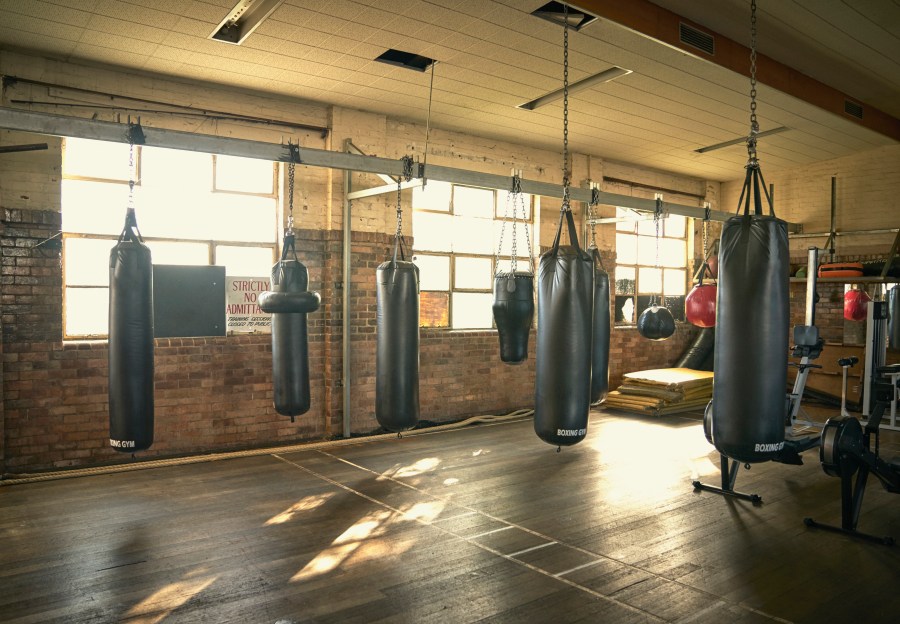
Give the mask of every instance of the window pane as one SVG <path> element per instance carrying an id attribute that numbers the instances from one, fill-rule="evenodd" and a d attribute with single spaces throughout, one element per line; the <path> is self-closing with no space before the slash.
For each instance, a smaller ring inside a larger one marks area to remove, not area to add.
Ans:
<path id="1" fill-rule="evenodd" d="M 420 290 L 431 290 L 448 291 L 450 288 L 450 258 L 447 256 L 440 256 L 417 254 L 414 257 L 414 263 L 420 268 Z"/>
<path id="2" fill-rule="evenodd" d="M 422 212 L 416 212 L 413 217 L 413 225 L 414 245 L 417 250 L 438 251 L 451 251 L 452 219 L 450 215 L 433 214 Z"/>
<path id="3" fill-rule="evenodd" d="M 215 265 L 226 266 L 226 276 L 270 276 L 274 261 L 274 248 L 266 247 L 248 247 L 217 245 L 215 251 Z"/>
<path id="4" fill-rule="evenodd" d="M 146 241 L 147 246 L 151 249 L 152 264 L 205 266 L 209 265 L 209 249 L 206 243 L 188 243 L 164 241 Z"/>
<path id="5" fill-rule="evenodd" d="M 655 224 L 653 219 L 644 218 L 637 222 L 637 228 L 638 234 L 654 237 L 656 232 Z M 660 235 L 662 235 L 662 224 L 660 224 Z"/>
<path id="6" fill-rule="evenodd" d="M 123 228 L 128 198 L 128 185 L 63 179 L 61 185 L 62 226 L 64 231 L 77 233 L 118 235 Z M 138 222 L 142 227 L 141 213 L 137 212 Z M 140 191 L 136 188 L 136 197 Z"/>
<path id="7" fill-rule="evenodd" d="M 617 266 L 615 270 L 615 293 L 623 295 L 633 295 L 635 292 L 635 279 L 636 273 L 634 267 L 629 267 Z"/>
<path id="8" fill-rule="evenodd" d="M 452 316 L 454 329 L 489 329 L 492 325 L 492 293 L 466 293 L 454 292 L 452 296 Z"/>
<path id="9" fill-rule="evenodd" d="M 664 300 L 665 307 L 672 313 L 674 319 L 678 321 L 685 321 L 684 314 L 685 304 L 685 296 L 676 296 L 672 297 L 666 296 Z"/>
<path id="10" fill-rule="evenodd" d="M 616 246 L 617 262 L 624 264 L 636 264 L 638 261 L 636 250 L 637 244 L 637 237 L 633 235 L 618 233 L 616 235 Z"/>
<path id="11" fill-rule="evenodd" d="M 455 260 L 454 285 L 454 289 L 481 289 L 490 290 L 492 287 L 492 262 L 490 258 L 480 258 L 458 257 Z"/>
<path id="12" fill-rule="evenodd" d="M 621 207 L 616 207 L 616 219 L 627 219 L 623 221 L 617 221 L 616 226 L 616 231 L 631 232 L 635 232 L 636 227 L 635 220 L 640 217 L 634 210 Z"/>
<path id="13" fill-rule="evenodd" d="M 638 282 L 639 294 L 661 294 L 662 290 L 662 269 L 639 267 Z"/>
<path id="14" fill-rule="evenodd" d="M 94 239 L 72 238 L 65 238 L 64 256 L 65 272 L 64 277 L 66 285 L 70 286 L 75 285 L 108 286 L 109 282 L 109 267 L 110 251 L 115 246 L 116 241 L 105 239 Z"/>
<path id="15" fill-rule="evenodd" d="M 664 293 L 667 298 L 681 296 L 686 294 L 686 271 L 677 269 L 666 269 L 664 272 Z"/>
<path id="16" fill-rule="evenodd" d="M 208 191 L 199 192 L 195 190 L 191 191 L 175 192 L 171 189 L 144 187 L 136 202 L 137 220 L 143 234 L 151 237 L 174 238 L 208 239 L 214 238 Z"/>
<path id="17" fill-rule="evenodd" d="M 461 186 L 455 186 L 453 190 L 453 206 L 454 214 L 461 215 L 479 217 L 491 219 L 494 213 L 494 191 L 489 189 L 484 189 Z"/>
<path id="18" fill-rule="evenodd" d="M 412 204 L 414 210 L 429 210 L 445 212 L 450 212 L 451 192 L 452 186 L 449 182 L 433 181 L 428 181 L 424 188 L 420 187 L 413 187 Z"/>
<path id="19" fill-rule="evenodd" d="M 149 147 L 143 147 L 142 151 L 141 170 L 141 183 L 144 187 L 163 190 L 170 196 L 183 193 L 208 192 L 212 190 L 212 156 L 208 154 L 183 150 Z"/>
<path id="20" fill-rule="evenodd" d="M 504 190 L 498 190 L 496 193 L 496 218 L 507 218 L 511 219 L 514 213 L 518 219 L 523 219 L 523 208 L 524 210 L 524 220 L 531 221 L 531 195 L 524 193 L 519 194 L 515 209 L 511 202 L 512 200 L 512 194 Z M 506 204 L 509 200 L 509 205 Z"/>
<path id="21" fill-rule="evenodd" d="M 665 220 L 664 235 L 668 237 L 673 237 L 684 238 L 686 233 L 686 217 L 679 215 L 671 215 Z"/>
<path id="22" fill-rule="evenodd" d="M 101 178 L 128 181 L 130 169 L 129 164 L 129 145 L 126 144 L 75 138 L 65 138 L 64 151 L 63 171 L 64 175 Z M 138 148 L 135 148 L 135 161 L 138 157 Z"/>
<path id="23" fill-rule="evenodd" d="M 669 239 L 664 238 L 660 240 L 660 265 L 667 267 L 684 267 L 686 264 L 686 244 L 685 240 Z"/>
<path id="24" fill-rule="evenodd" d="M 493 237 L 493 220 L 487 219 L 455 216 L 453 220 L 453 251 L 461 253 L 476 254 L 493 254 L 494 250 Z"/>
<path id="25" fill-rule="evenodd" d="M 72 336 L 79 335 L 104 335 L 108 333 L 108 320 L 109 292 L 108 288 L 66 288 L 65 299 L 66 335 Z"/>
<path id="26" fill-rule="evenodd" d="M 615 296 L 615 321 L 619 323 L 634 323 L 635 321 L 634 317 L 635 303 L 634 296 Z"/>
<path id="27" fill-rule="evenodd" d="M 272 194 L 274 185 L 274 166 L 272 162 L 264 160 L 222 155 L 217 155 L 215 159 L 216 167 L 215 189 L 220 190 Z"/>
<path id="28" fill-rule="evenodd" d="M 208 224 L 206 237 L 221 240 L 240 242 L 270 242 L 275 239 L 276 229 L 276 200 L 272 198 L 222 193 L 215 193 L 210 196 L 212 222 Z"/>
<path id="29" fill-rule="evenodd" d="M 653 237 L 639 236 L 638 239 L 638 245 L 637 264 L 651 265 L 656 266 L 656 241 Z"/>
<path id="30" fill-rule="evenodd" d="M 449 300 L 450 294 L 446 292 L 422 291 L 420 294 L 420 310 L 419 321 L 421 327 L 449 327 Z"/>

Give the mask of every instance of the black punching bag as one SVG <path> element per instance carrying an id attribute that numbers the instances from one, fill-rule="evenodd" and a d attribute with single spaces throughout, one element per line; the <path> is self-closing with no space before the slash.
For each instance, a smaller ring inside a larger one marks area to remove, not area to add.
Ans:
<path id="1" fill-rule="evenodd" d="M 609 387 L 609 360 L 610 338 L 610 289 L 609 276 L 603 268 L 599 251 L 594 245 L 587 249 L 594 261 L 594 286 L 592 334 L 593 338 L 591 382 L 591 404 L 605 400 Z"/>
<path id="2" fill-rule="evenodd" d="M 896 285 L 887 291 L 888 325 L 888 330 L 889 348 L 896 350 L 900 350 L 900 286 Z"/>
<path id="3" fill-rule="evenodd" d="M 501 361 L 510 364 L 519 364 L 527 360 L 529 335 L 534 315 L 534 277 L 531 272 L 497 273 L 494 279 L 493 313 L 499 336 Z"/>
<path id="4" fill-rule="evenodd" d="M 376 396 L 375 413 L 378 424 L 390 431 L 399 432 L 413 428 L 417 424 L 419 416 L 419 271 L 417 266 L 411 262 L 397 259 L 399 242 L 395 243 L 394 258 L 377 266 L 376 300 L 377 304 L 376 333 Z"/>
<path id="5" fill-rule="evenodd" d="M 747 197 L 744 214 L 730 218 L 723 226 L 720 243 L 717 311 L 715 329 L 713 398 L 711 412 L 711 432 L 715 446 L 720 453 L 740 462 L 760 462 L 772 459 L 783 448 L 786 411 L 786 389 L 789 330 L 789 251 L 786 223 L 775 217 L 770 205 L 770 215 L 762 214 L 759 192 L 758 168 L 748 166 L 744 192 Z M 756 191 L 755 214 L 749 212 L 751 177 Z"/>
<path id="6" fill-rule="evenodd" d="M 259 304 L 263 312 L 272 313 L 273 399 L 276 412 L 290 417 L 293 423 L 295 417 L 308 411 L 311 405 L 308 351 L 307 313 L 318 309 L 320 301 L 318 293 L 308 291 L 308 268 L 298 260 L 296 253 L 293 233 L 287 233 L 284 238 L 282 257 L 272 268 L 272 290 L 261 294 Z M 288 258 L 290 252 L 294 257 Z"/>
<path id="7" fill-rule="evenodd" d="M 143 243 L 137 228 L 133 209 L 128 209 L 125 228 L 116 245 L 111 251 L 109 265 L 109 396 L 110 446 L 118 451 L 130 452 L 148 449 L 153 441 L 154 419 L 154 338 L 152 282 L 152 264 L 150 250 Z"/>
<path id="8" fill-rule="evenodd" d="M 557 446 L 572 445 L 582 440 L 586 434 L 591 395 L 592 317 L 594 294 L 594 263 L 592 257 L 579 247 L 573 217 L 570 210 L 563 210 L 552 248 L 540 256 L 538 272 L 538 320 L 536 350 L 535 406 L 534 421 L 535 432 L 544 441 Z M 560 247 L 563 220 L 567 221 L 571 245 Z"/>

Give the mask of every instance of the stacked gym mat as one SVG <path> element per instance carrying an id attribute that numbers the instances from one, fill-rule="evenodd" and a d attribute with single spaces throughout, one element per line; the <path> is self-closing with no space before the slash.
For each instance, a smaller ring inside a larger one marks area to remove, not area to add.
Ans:
<path id="1" fill-rule="evenodd" d="M 710 400 L 712 396 L 713 372 L 683 368 L 668 368 L 641 371 L 628 373 L 623 376 L 623 383 L 616 391 L 610 392 L 604 405 L 608 407 L 645 414 L 658 415 L 665 415 L 691 410 L 702 410 Z"/>

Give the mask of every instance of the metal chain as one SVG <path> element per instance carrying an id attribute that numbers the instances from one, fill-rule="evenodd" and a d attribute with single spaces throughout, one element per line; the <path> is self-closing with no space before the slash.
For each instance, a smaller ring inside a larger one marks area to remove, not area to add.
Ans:
<path id="1" fill-rule="evenodd" d="M 127 204 L 127 209 L 130 213 L 134 211 L 134 188 L 136 183 L 135 178 L 135 169 L 134 146 L 134 142 L 129 142 L 129 188 Z"/>
<path id="2" fill-rule="evenodd" d="M 287 228 L 288 228 L 288 232 L 292 233 L 294 224 L 293 206 L 294 196 L 295 174 L 295 163 L 291 161 L 288 165 L 288 202 L 289 212 Z"/>
<path id="3" fill-rule="evenodd" d="M 757 135 L 759 131 L 759 126 L 756 113 L 757 105 L 756 99 L 757 95 L 756 81 L 757 61 L 757 22 L 756 11 L 757 7 L 756 0 L 751 0 L 751 42 L 750 65 L 750 131 L 747 142 L 748 149 L 749 165 L 755 165 L 757 161 Z"/>
<path id="4" fill-rule="evenodd" d="M 397 227 L 395 236 L 399 239 L 402 238 L 402 210 L 401 197 L 402 183 L 404 180 L 408 182 L 412 179 L 413 164 L 413 160 L 410 156 L 406 155 L 402 157 L 403 171 L 397 182 L 397 201 L 396 205 Z"/>
<path id="5" fill-rule="evenodd" d="M 569 157 L 568 152 L 568 50 L 569 31 L 568 5 L 564 3 L 564 69 L 563 76 L 564 80 L 563 93 L 563 165 L 562 169 L 563 175 L 563 198 L 561 210 L 565 211 L 569 209 L 570 200 L 569 197 L 569 190 L 570 180 L 568 166 Z"/>
<path id="6" fill-rule="evenodd" d="M 660 232 L 662 212 L 662 198 L 657 196 L 656 203 L 656 208 L 654 212 L 655 240 L 655 268 L 662 273 L 660 263 Z M 656 293 L 654 293 L 651 300 L 651 305 L 653 305 L 656 300 Z"/>
<path id="7" fill-rule="evenodd" d="M 514 278 L 517 268 L 517 207 L 518 199 L 521 194 L 521 185 L 519 176 L 517 174 L 513 176 L 512 184 L 513 206 L 512 234 L 511 249 L 511 273 Z"/>
<path id="8" fill-rule="evenodd" d="M 595 232 L 594 214 L 593 207 L 599 203 L 599 188 L 592 186 L 591 191 L 591 198 L 588 205 L 588 221 L 590 229 L 590 241 L 589 246 L 597 247 Z"/>
<path id="9" fill-rule="evenodd" d="M 710 202 L 705 202 L 704 207 L 704 217 L 702 225 L 702 241 L 703 259 L 703 263 L 706 263 L 708 252 L 708 227 L 711 216 Z"/>

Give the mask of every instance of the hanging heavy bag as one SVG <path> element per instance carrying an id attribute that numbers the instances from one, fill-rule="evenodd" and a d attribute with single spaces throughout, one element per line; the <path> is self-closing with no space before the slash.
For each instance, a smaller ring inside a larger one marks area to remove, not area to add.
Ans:
<path id="1" fill-rule="evenodd" d="M 505 218 L 510 219 L 509 208 L 512 203 L 512 238 L 509 273 L 500 271 L 500 257 L 507 220 L 503 221 L 495 262 L 496 272 L 494 279 L 492 311 L 499 336 L 501 361 L 508 364 L 519 364 L 527 360 L 529 336 L 534 316 L 534 262 L 519 175 L 515 174 L 512 179 L 512 189 L 507 195 Z M 521 203 L 521 220 L 525 231 L 531 270 L 527 272 L 517 271 L 516 229 L 519 219 L 519 207 Z"/>
<path id="2" fill-rule="evenodd" d="M 687 368 L 695 370 L 699 370 L 712 371 L 712 358 L 715 341 L 715 331 L 713 327 L 701 329 L 694 341 L 676 362 L 673 367 L 676 368 Z"/>
<path id="3" fill-rule="evenodd" d="M 579 247 L 571 210 L 563 209 L 552 248 L 540 256 L 538 272 L 538 312 L 534 426 L 536 434 L 543 440 L 556 446 L 573 445 L 586 436 L 591 394 L 592 317 L 594 293 L 594 266 L 592 257 Z M 568 223 L 571 246 L 560 246 L 560 238 L 564 220 Z"/>
<path id="4" fill-rule="evenodd" d="M 854 288 L 847 291 L 844 296 L 844 300 L 843 315 L 846 320 L 855 321 L 865 321 L 867 316 L 867 303 L 872 300 L 865 291 L 857 288 Z"/>
<path id="5" fill-rule="evenodd" d="M 887 291 L 888 327 L 888 343 L 890 348 L 896 350 L 900 350 L 900 285 L 896 285 Z"/>
<path id="6" fill-rule="evenodd" d="M 130 452 L 148 449 L 153 441 L 154 419 L 154 338 L 152 280 L 152 264 L 150 250 L 143 242 L 137 226 L 133 208 L 128 208 L 125 227 L 115 247 L 111 250 L 109 262 L 109 334 L 108 339 L 109 363 L 109 431 L 111 448 L 123 452 Z"/>
<path id="7" fill-rule="evenodd" d="M 400 184 L 398 180 L 397 225 L 392 258 L 377 267 L 376 276 L 376 398 L 375 413 L 378 423 L 388 431 L 399 432 L 413 428 L 419 420 L 419 269 L 414 263 L 405 260 L 405 241 L 401 233 Z"/>
<path id="8" fill-rule="evenodd" d="M 512 273 L 497 273 L 494 278 L 492 310 L 499 337 L 501 361 L 508 364 L 519 364 L 525 361 L 528 355 L 528 341 L 534 315 L 534 275 L 529 272 L 518 272 Z"/>
<path id="9" fill-rule="evenodd" d="M 760 187 L 766 189 L 757 166 L 748 165 L 744 188 L 739 205 L 744 201 L 744 214 L 730 218 L 724 225 L 720 244 L 713 397 L 711 412 L 712 434 L 716 448 L 724 455 L 740 462 L 760 462 L 772 459 L 783 448 L 786 411 L 785 382 L 787 371 L 789 324 L 789 255 L 786 223 L 775 216 L 769 202 L 769 216 L 762 213 Z M 754 195 L 755 213 L 750 213 L 750 195 Z"/>
<path id="10" fill-rule="evenodd" d="M 598 248 L 593 244 L 587 249 L 594 263 L 594 289 L 592 319 L 592 356 L 591 379 L 591 403 L 595 404 L 605 400 L 609 389 L 609 362 L 611 318 L 610 313 L 610 288 L 609 275 L 604 269 Z"/>
<path id="11" fill-rule="evenodd" d="M 701 268 L 697 283 L 688 294 L 685 299 L 685 318 L 693 325 L 703 328 L 715 327 L 717 288 L 716 284 L 703 284 L 704 275 L 709 271 L 709 265 L 705 263 Z"/>
<path id="12" fill-rule="evenodd" d="M 272 313 L 273 400 L 276 412 L 290 417 L 293 423 L 296 416 L 306 413 L 311 406 L 308 347 L 307 313 L 319 309 L 320 297 L 318 293 L 308 291 L 308 271 L 306 266 L 300 262 L 296 254 L 294 234 L 289 229 L 284 238 L 281 260 L 274 265 L 271 273 L 272 289 L 261 294 L 258 301 L 263 312 Z"/>

